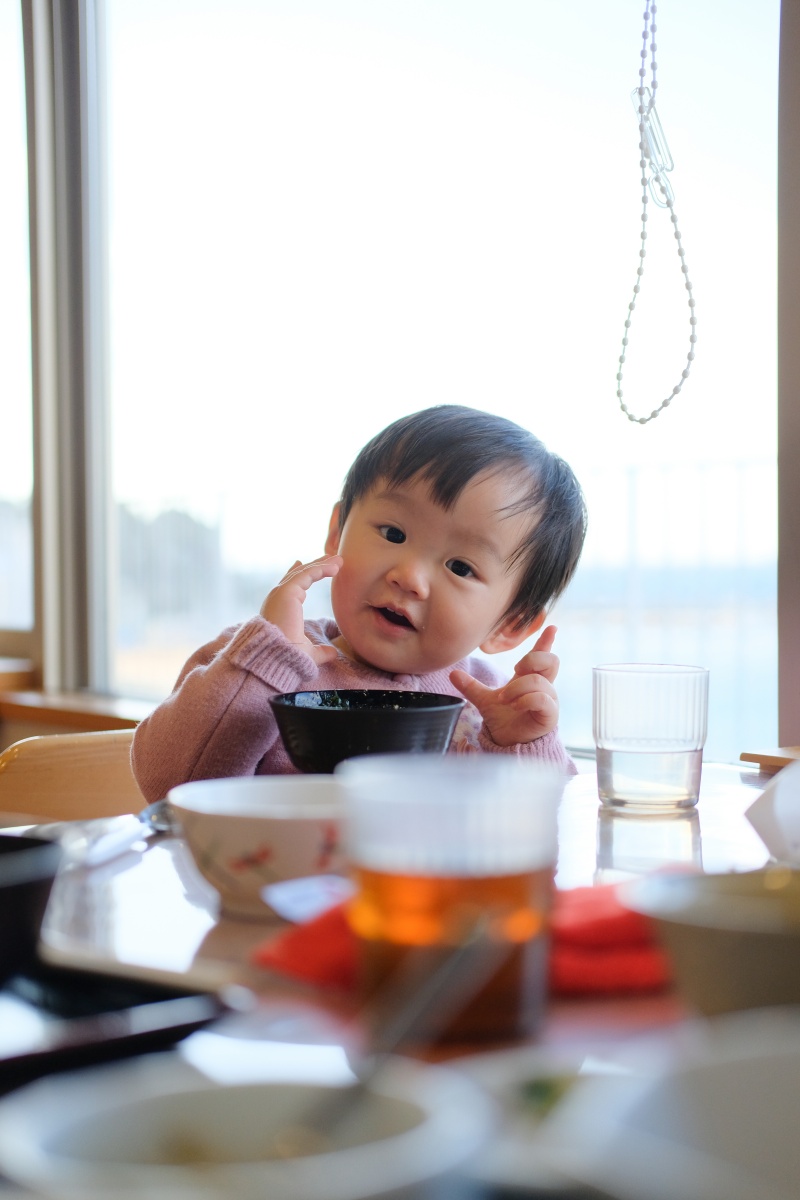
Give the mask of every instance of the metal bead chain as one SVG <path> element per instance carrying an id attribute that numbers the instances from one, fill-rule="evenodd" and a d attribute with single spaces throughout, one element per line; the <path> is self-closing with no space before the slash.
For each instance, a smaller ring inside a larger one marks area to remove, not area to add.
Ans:
<path id="1" fill-rule="evenodd" d="M 676 213 L 671 188 L 657 169 L 650 180 L 645 172 L 648 165 L 645 118 L 653 108 L 657 87 L 655 3 L 648 0 L 644 15 L 643 45 L 640 55 L 642 61 L 639 71 L 639 140 L 642 193 L 642 206 L 639 261 L 637 277 L 624 326 L 625 330 L 617 375 L 617 396 L 621 410 L 629 421 L 643 425 L 656 418 L 680 392 L 689 375 L 695 357 L 696 331 L 695 303 Z M 632 318 L 641 287 L 646 251 L 649 189 L 654 182 L 661 198 L 659 203 L 669 211 L 688 300 L 690 333 L 686 363 L 679 380 L 670 393 L 647 417 L 636 417 L 623 401 L 622 381 Z M 648 35 L 650 39 L 651 69 L 650 101 L 645 111 L 645 84 Z"/>

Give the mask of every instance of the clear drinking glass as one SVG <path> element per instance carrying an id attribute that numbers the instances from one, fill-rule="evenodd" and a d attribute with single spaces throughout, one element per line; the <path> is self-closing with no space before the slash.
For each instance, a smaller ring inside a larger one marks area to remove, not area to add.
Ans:
<path id="1" fill-rule="evenodd" d="M 501 944 L 497 968 L 437 1035 L 437 1040 L 458 1041 L 513 1038 L 531 1034 L 539 1026 L 546 994 L 549 915 L 557 850 L 557 809 L 565 778 L 557 771 L 505 756 L 374 755 L 345 762 L 335 769 L 343 784 L 348 857 L 357 888 L 347 915 L 359 942 L 363 995 L 370 998 L 413 957 L 421 979 L 428 978 L 480 920 L 490 940 Z"/>
<path id="2" fill-rule="evenodd" d="M 708 670 L 702 666 L 624 663 L 599 666 L 593 669 L 593 728 L 597 754 L 598 793 L 604 804 L 650 811 L 687 808 L 697 804 L 707 726 Z"/>

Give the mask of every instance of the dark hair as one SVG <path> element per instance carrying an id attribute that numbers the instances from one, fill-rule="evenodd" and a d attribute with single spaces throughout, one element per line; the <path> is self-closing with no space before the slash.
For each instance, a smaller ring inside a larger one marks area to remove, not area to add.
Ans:
<path id="1" fill-rule="evenodd" d="M 432 499 L 446 510 L 453 507 L 464 488 L 477 474 L 511 469 L 529 477 L 529 488 L 508 513 L 530 512 L 532 520 L 530 533 L 516 551 L 511 562 L 522 564 L 520 586 L 503 618 L 519 629 L 537 617 L 565 590 L 577 567 L 585 537 L 587 518 L 583 493 L 570 467 L 530 433 L 509 420 L 463 406 L 438 405 L 397 420 L 373 438 L 360 451 L 345 478 L 340 504 L 339 523 L 342 528 L 354 503 L 380 481 L 397 487 L 418 476 L 429 482 Z"/>

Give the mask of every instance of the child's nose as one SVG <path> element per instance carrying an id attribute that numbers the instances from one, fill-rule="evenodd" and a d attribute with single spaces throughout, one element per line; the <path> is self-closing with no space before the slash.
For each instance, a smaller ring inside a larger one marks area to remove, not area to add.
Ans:
<path id="1" fill-rule="evenodd" d="M 400 557 L 388 573 L 388 580 L 403 591 L 421 599 L 426 599 L 430 589 L 428 574 L 422 561 L 409 555 Z"/>

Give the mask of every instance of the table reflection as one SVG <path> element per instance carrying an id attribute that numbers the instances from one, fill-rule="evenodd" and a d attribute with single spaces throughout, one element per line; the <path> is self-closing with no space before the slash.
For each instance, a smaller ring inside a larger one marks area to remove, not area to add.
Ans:
<path id="1" fill-rule="evenodd" d="M 696 809 L 668 814 L 657 813 L 642 817 L 600 806 L 598 810 L 596 832 L 596 849 L 597 863 L 593 882 L 600 884 L 624 881 L 667 866 L 687 867 L 697 870 L 703 870 L 703 863 L 700 816 Z"/>

